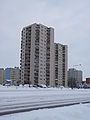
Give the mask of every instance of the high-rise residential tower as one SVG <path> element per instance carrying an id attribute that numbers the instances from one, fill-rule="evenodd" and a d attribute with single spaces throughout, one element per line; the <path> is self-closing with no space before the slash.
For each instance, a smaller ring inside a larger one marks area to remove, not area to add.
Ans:
<path id="1" fill-rule="evenodd" d="M 67 86 L 67 45 L 63 45 L 58 43 L 54 43 L 55 55 L 55 86 L 59 86 L 57 87 L 62 86 L 68 87 Z"/>
<path id="2" fill-rule="evenodd" d="M 20 63 L 21 75 L 21 80 L 22 84 L 28 83 L 29 84 L 35 85 L 40 84 L 44 84 L 48 86 L 53 86 L 55 85 L 54 80 L 54 29 L 50 27 L 50 28 L 45 26 L 41 24 L 37 24 L 35 23 L 31 25 L 23 28 L 22 32 L 21 49 L 21 59 Z"/>

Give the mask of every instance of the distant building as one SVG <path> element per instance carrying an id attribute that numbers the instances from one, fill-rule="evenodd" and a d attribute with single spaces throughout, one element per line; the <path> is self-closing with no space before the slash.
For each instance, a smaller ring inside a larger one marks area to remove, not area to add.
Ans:
<path id="1" fill-rule="evenodd" d="M 16 68 L 6 68 L 5 71 L 5 80 L 12 80 L 14 82 L 15 80 L 15 82 L 19 81 L 20 75 L 20 71 L 19 67 L 14 67 Z"/>
<path id="2" fill-rule="evenodd" d="M 14 81 L 19 81 L 20 77 L 20 71 L 19 67 L 14 67 L 11 72 L 11 79 Z"/>
<path id="3" fill-rule="evenodd" d="M 2 84 L 4 80 L 4 69 L 2 68 L 0 68 L 0 84 Z"/>
<path id="4" fill-rule="evenodd" d="M 90 85 L 90 78 L 86 78 L 86 84 Z"/>
<path id="5" fill-rule="evenodd" d="M 6 68 L 5 71 L 5 80 L 10 80 L 11 78 L 11 72 L 12 68 Z"/>
<path id="6" fill-rule="evenodd" d="M 69 87 L 80 87 L 78 86 L 82 84 L 82 71 L 81 70 L 77 70 L 73 68 L 71 68 L 70 70 L 69 68 L 68 75 L 68 83 Z"/>
<path id="7" fill-rule="evenodd" d="M 63 45 L 58 43 L 53 44 L 55 45 L 55 86 L 63 86 L 67 87 L 67 83 L 68 85 L 67 80 L 67 45 Z"/>

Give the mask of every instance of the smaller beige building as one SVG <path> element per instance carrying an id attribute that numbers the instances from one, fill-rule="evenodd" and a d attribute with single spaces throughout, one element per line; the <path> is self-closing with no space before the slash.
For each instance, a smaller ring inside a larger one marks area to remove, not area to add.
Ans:
<path id="1" fill-rule="evenodd" d="M 2 68 L 0 68 L 0 84 L 2 84 L 4 80 L 4 69 Z"/>

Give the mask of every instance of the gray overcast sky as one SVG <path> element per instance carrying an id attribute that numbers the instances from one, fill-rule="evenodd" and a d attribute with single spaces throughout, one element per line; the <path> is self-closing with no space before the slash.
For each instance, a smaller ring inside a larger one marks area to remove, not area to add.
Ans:
<path id="1" fill-rule="evenodd" d="M 90 55 L 89 51 L 90 45 L 90 0 L 0 0 L 0 67 L 10 67 L 19 66 L 20 50 L 20 46 L 21 38 L 20 40 L 21 29 L 25 26 L 34 23 L 34 22 L 43 24 L 47 26 L 53 27 L 55 30 L 55 42 L 57 42 L 68 45 L 69 67 L 73 67 L 73 65 L 82 64 L 81 68 L 80 66 L 79 66 L 75 68 L 82 69 L 84 73 L 84 77 L 89 77 L 90 75 Z"/>

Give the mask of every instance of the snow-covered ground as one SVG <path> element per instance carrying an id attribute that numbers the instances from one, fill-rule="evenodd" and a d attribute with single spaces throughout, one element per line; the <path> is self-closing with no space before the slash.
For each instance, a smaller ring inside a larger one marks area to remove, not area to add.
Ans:
<path id="1" fill-rule="evenodd" d="M 33 102 L 33 104 L 37 102 L 48 101 L 56 101 L 54 100 L 64 101 L 66 99 L 76 99 L 76 100 L 80 98 L 85 98 L 90 100 L 90 89 L 74 89 L 62 88 L 64 89 L 58 88 L 36 88 L 22 87 L 16 87 L 14 86 L 10 87 L 0 86 L 0 110 L 3 107 L 7 106 L 11 106 L 15 105 L 31 103 L 32 104 Z M 77 105 L 71 106 L 58 108 L 48 109 L 37 110 L 29 112 L 13 114 L 10 115 L 0 116 L 0 120 L 51 120 L 49 119 L 54 120 L 90 120 L 90 104 L 79 104 L 81 105 Z"/>
<path id="2" fill-rule="evenodd" d="M 90 97 L 90 89 L 72 89 L 74 90 L 70 89 L 66 88 L 67 89 L 63 88 L 64 89 L 58 88 L 37 88 L 21 87 L 16 87 L 14 86 L 10 87 L 0 86 L 0 105 L 14 104 L 27 102 L 36 102 L 46 100 L 46 101 L 57 100 L 69 99 L 76 98 L 76 99 L 78 98 L 82 98 L 82 97 L 86 98 Z"/>
<path id="3" fill-rule="evenodd" d="M 0 116 L 0 120 L 90 120 L 90 104 L 78 104 L 80 105 L 76 105 L 65 107 L 56 108 L 50 109 L 45 109 L 37 110 L 29 112 L 20 113 L 8 115 L 2 116 Z"/>

